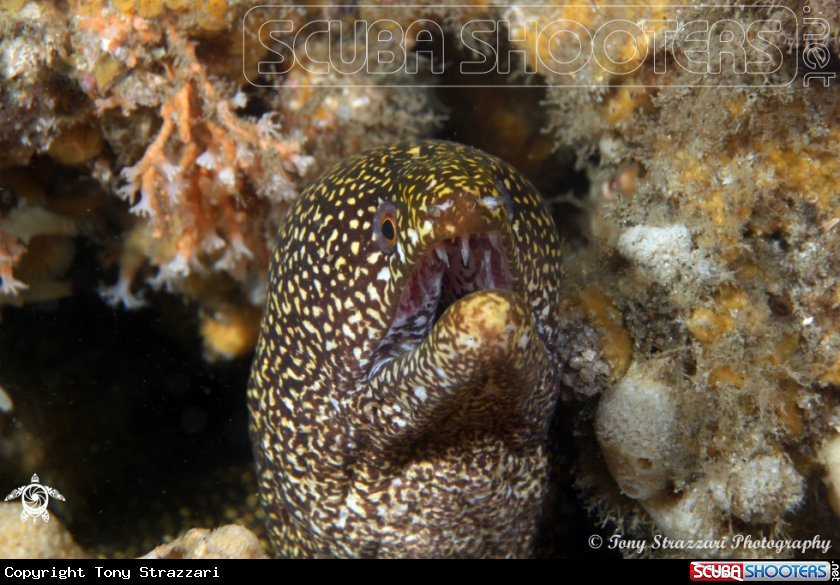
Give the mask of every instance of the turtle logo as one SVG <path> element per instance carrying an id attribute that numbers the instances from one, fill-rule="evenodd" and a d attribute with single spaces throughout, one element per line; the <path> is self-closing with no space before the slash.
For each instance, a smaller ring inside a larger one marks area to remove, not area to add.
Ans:
<path id="1" fill-rule="evenodd" d="M 14 489 L 4 500 L 9 501 L 22 496 L 23 511 L 21 515 L 21 521 L 25 523 L 31 515 L 34 524 L 39 516 L 46 522 L 50 519 L 47 509 L 48 502 L 50 496 L 65 502 L 65 498 L 56 490 L 48 486 L 40 485 L 38 475 L 34 474 L 31 479 L 32 484 Z"/>

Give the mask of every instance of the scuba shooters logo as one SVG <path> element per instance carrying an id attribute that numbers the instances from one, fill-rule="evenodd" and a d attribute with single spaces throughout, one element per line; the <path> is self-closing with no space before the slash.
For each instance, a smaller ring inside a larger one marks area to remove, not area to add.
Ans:
<path id="1" fill-rule="evenodd" d="M 794 78 L 776 75 L 788 57 L 799 72 L 799 45 L 789 39 L 799 39 L 800 22 L 793 10 L 774 2 L 772 16 L 765 5 L 724 4 L 681 6 L 677 3 L 649 6 L 644 3 L 608 4 L 599 7 L 600 17 L 592 19 L 588 3 L 564 4 L 564 12 L 553 5 L 487 5 L 478 19 L 472 5 L 423 4 L 425 9 L 446 9 L 452 22 L 442 25 L 430 18 L 414 18 L 416 4 L 376 6 L 377 21 L 350 18 L 354 11 L 367 5 L 318 4 L 333 17 L 308 21 L 293 15 L 295 10 L 310 8 L 306 5 L 254 6 L 243 17 L 243 75 L 250 84 L 260 87 L 283 87 L 292 68 L 304 69 L 309 75 L 295 81 L 295 87 L 359 87 L 345 78 L 363 71 L 373 76 L 401 75 L 366 87 L 426 86 L 447 69 L 465 75 L 485 75 L 485 87 L 500 85 L 497 75 L 525 75 L 523 86 L 504 82 L 505 87 L 528 87 L 535 83 L 559 87 L 715 87 L 758 87 L 790 85 Z M 809 68 L 825 68 L 831 53 L 822 39 L 830 38 L 827 20 L 807 17 L 802 24 L 809 28 L 806 64 Z M 642 86 L 630 76 L 646 61 L 657 75 L 648 77 Z M 582 72 L 594 63 L 613 80 L 593 82 Z M 811 72 L 827 87 L 833 73 Z M 738 20 L 722 16 L 721 9 L 737 8 Z M 578 21 L 563 17 L 573 14 L 587 14 Z M 256 52 L 250 49 L 253 39 L 264 49 Z M 679 80 L 662 76 L 679 73 Z M 785 52 L 788 45 L 795 54 Z"/>
<path id="2" fill-rule="evenodd" d="M 34 524 L 39 516 L 43 518 L 44 522 L 48 522 L 50 518 L 47 509 L 50 496 L 61 501 L 65 501 L 65 499 L 58 491 L 51 487 L 40 484 L 37 474 L 34 474 L 31 479 L 32 484 L 17 488 L 10 493 L 4 500 L 9 501 L 21 497 L 23 508 L 21 515 L 21 521 L 26 522 L 31 515 Z"/>

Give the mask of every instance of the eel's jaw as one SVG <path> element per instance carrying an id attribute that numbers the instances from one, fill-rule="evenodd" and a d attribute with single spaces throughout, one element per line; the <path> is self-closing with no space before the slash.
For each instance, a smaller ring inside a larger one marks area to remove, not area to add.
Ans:
<path id="1" fill-rule="evenodd" d="M 384 364 L 370 379 L 365 390 L 354 395 L 352 409 L 361 415 L 362 425 L 370 428 L 369 439 L 384 449 L 397 444 L 406 446 L 424 438 L 445 443 L 455 440 L 467 429 L 493 433 L 514 449 L 530 443 L 538 443 L 545 438 L 555 397 L 556 380 L 552 380 L 551 358 L 538 332 L 528 304 L 522 296 L 510 290 L 493 289 L 478 291 L 458 300 L 444 312 L 426 337 L 412 350 Z"/>
<path id="2" fill-rule="evenodd" d="M 418 261 L 401 293 L 400 301 L 390 328 L 371 357 L 367 378 L 369 381 L 386 364 L 398 356 L 412 351 L 429 335 L 434 325 L 453 303 L 477 291 L 498 289 L 516 290 L 517 281 L 512 274 L 511 266 L 516 266 L 515 258 L 509 258 L 502 243 L 503 237 L 496 231 L 462 235 L 439 241 L 431 246 Z M 517 254 L 513 245 L 512 254 Z"/>

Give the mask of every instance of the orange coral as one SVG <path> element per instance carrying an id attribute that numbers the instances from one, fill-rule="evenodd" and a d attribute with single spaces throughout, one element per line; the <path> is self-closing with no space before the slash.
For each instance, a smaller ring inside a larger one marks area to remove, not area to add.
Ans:
<path id="1" fill-rule="evenodd" d="M 604 358 L 610 367 L 612 380 L 616 380 L 623 377 L 630 365 L 632 350 L 632 340 L 623 325 L 621 313 L 613 305 L 611 300 L 594 287 L 589 287 L 583 291 L 577 299 L 581 311 L 601 332 Z"/>
<path id="2" fill-rule="evenodd" d="M 171 284 L 172 280 L 209 269 L 224 271 L 241 280 L 256 269 L 263 270 L 267 251 L 263 236 L 264 214 L 257 211 L 265 200 L 255 196 L 254 187 L 270 188 L 271 184 L 292 185 L 292 179 L 284 167 L 284 161 L 296 169 L 307 163 L 298 140 L 284 139 L 270 114 L 256 121 L 239 118 L 233 111 L 245 103 L 243 95 L 223 100 L 196 57 L 194 46 L 168 25 L 167 36 L 170 46 L 179 57 L 178 70 L 169 74 L 182 84 L 160 107 L 162 126 L 140 160 L 120 173 L 127 183 L 117 191 L 120 197 L 132 203 L 131 212 L 148 219 L 148 229 L 157 243 L 146 243 L 144 253 L 160 269 L 154 285 Z M 124 280 L 133 276 L 133 270 L 121 275 L 121 287 L 112 296 L 116 299 L 131 298 Z M 214 112 L 210 117 L 201 117 L 200 112 Z"/>
<path id="3" fill-rule="evenodd" d="M 154 18 L 164 12 L 164 8 L 174 11 L 185 9 L 194 13 L 199 26 L 207 30 L 219 30 L 225 26 L 228 7 L 227 0 L 112 0 L 115 7 L 122 13 L 128 15 L 136 14 L 143 18 Z"/>
<path id="4" fill-rule="evenodd" d="M 248 355 L 256 344 L 259 331 L 261 312 L 254 308 L 245 307 L 216 312 L 211 315 L 206 314 L 201 317 L 200 331 L 204 340 L 204 347 L 205 355 L 211 362 L 218 358 L 230 359 Z"/>
<path id="5" fill-rule="evenodd" d="M 4 231 L 0 230 L 0 279 L 2 282 L 0 285 L 0 293 L 15 296 L 19 291 L 29 289 L 27 285 L 15 279 L 13 273 L 13 267 L 19 261 L 21 257 L 26 251 L 26 247 L 21 244 L 12 236 Z"/>
<path id="6" fill-rule="evenodd" d="M 248 95 L 235 89 L 232 70 L 218 63 L 241 64 L 241 53 L 229 48 L 230 36 L 224 33 L 211 42 L 190 40 L 200 19 L 228 21 L 227 2 L 164 1 L 162 11 L 154 19 L 134 0 L 96 12 L 74 3 L 79 42 L 88 49 L 75 64 L 81 87 L 95 102 L 95 115 L 101 116 L 104 141 L 123 158 L 113 161 L 106 152 L 94 171 L 100 182 L 129 204 L 130 212 L 139 218 L 125 233 L 117 283 L 100 289 L 107 302 L 131 308 L 143 305 L 142 296 L 131 288 L 149 265 L 157 272 L 147 283 L 197 299 L 201 307 L 215 312 L 235 298 L 259 304 L 265 285 L 269 248 L 274 230 L 310 169 L 327 167 L 352 152 L 370 144 L 427 131 L 436 120 L 430 112 L 420 112 L 425 98 L 414 91 L 380 92 L 363 84 L 337 92 L 314 86 L 301 66 L 282 80 L 289 99 L 280 100 L 250 89 Z M 244 116 L 251 92 L 259 96 L 261 117 Z M 389 114 L 407 109 L 422 115 L 411 123 Z M 320 153 L 318 160 L 302 151 L 304 142 L 309 150 Z M 124 167 L 115 173 L 109 166 L 115 162 Z M 193 11 L 207 9 L 200 18 Z M 156 10 L 159 3 L 145 3 Z"/>

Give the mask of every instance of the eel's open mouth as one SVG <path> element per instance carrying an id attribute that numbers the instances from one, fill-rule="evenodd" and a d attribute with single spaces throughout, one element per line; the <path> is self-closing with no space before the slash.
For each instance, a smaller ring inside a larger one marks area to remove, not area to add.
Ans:
<path id="1" fill-rule="evenodd" d="M 513 289 L 513 281 L 498 231 L 459 236 L 437 242 L 420 258 L 402 292 L 398 308 L 389 330 L 372 356 L 368 376 L 372 378 L 382 366 L 392 359 L 415 348 L 431 331 L 435 323 L 454 302 L 474 292 L 489 289 Z"/>

